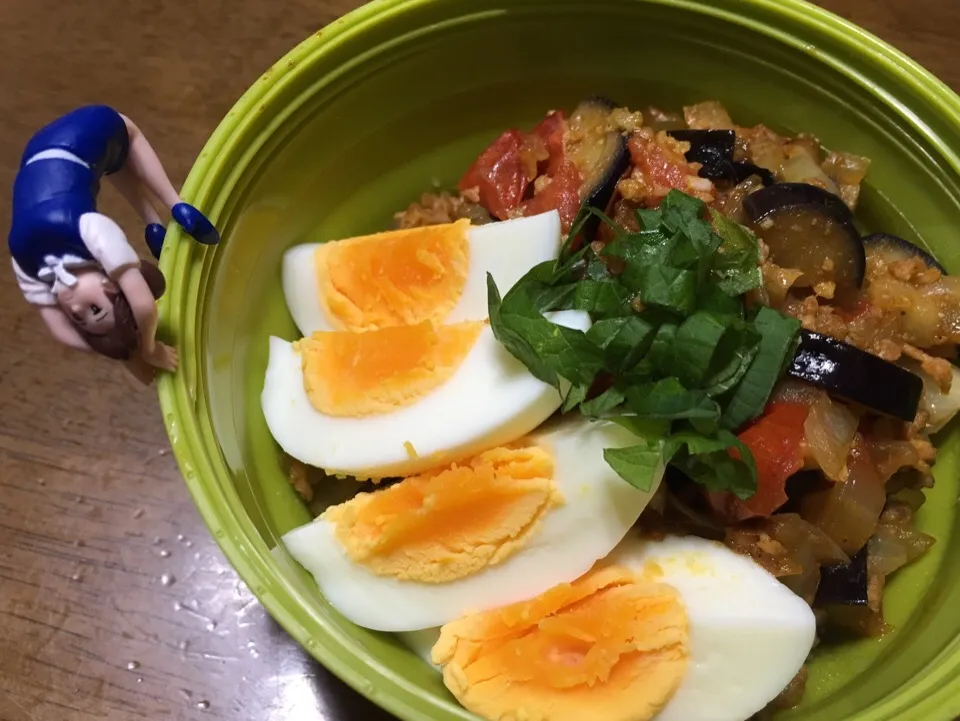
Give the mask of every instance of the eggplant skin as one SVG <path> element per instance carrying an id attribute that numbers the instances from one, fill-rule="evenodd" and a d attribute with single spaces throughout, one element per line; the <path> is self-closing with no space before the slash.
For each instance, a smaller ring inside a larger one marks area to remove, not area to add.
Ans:
<path id="1" fill-rule="evenodd" d="M 589 205 L 601 211 L 605 211 L 616 190 L 619 181 L 629 168 L 631 164 L 631 160 L 625 135 L 618 134 L 616 152 L 608 159 L 605 172 L 598 183 L 588 190 L 586 197 Z"/>
<path id="2" fill-rule="evenodd" d="M 812 384 L 843 400 L 858 404 L 878 414 L 912 423 L 915 419 L 923 391 L 923 381 L 919 376 L 903 368 L 848 344 L 818 333 L 801 330 L 797 351 L 787 370 L 787 375 Z"/>
<path id="3" fill-rule="evenodd" d="M 903 256 L 920 258 L 929 268 L 935 268 L 945 275 L 947 271 L 936 259 L 924 250 L 904 239 L 890 233 L 876 233 L 863 237 L 862 241 L 866 249 L 875 249 L 882 253 L 898 254 Z"/>
<path id="4" fill-rule="evenodd" d="M 591 163 L 577 163 L 582 170 L 584 166 L 593 168 L 592 174 L 584 179 L 581 196 L 589 206 L 605 212 L 614 195 L 619 181 L 629 168 L 631 160 L 626 137 L 623 133 L 613 130 L 606 134 L 604 141 L 591 146 L 586 150 L 604 154 L 602 158 L 591 158 Z M 607 120 L 611 112 L 619 107 L 614 101 L 602 96 L 591 96 L 580 103 L 572 113 L 571 120 L 595 118 Z M 585 223 L 580 232 L 587 243 L 593 240 L 599 227 L 600 219 L 592 215 Z"/>
<path id="5" fill-rule="evenodd" d="M 850 563 L 830 566 L 821 567 L 821 578 L 813 605 L 817 607 L 841 605 L 846 606 L 866 606 L 868 602 L 868 553 L 866 545 L 857 554 L 852 557 Z"/>
<path id="6" fill-rule="evenodd" d="M 753 192 L 744 198 L 743 206 L 749 220 L 756 225 L 779 211 L 796 208 L 807 208 L 814 209 L 840 224 L 845 231 L 849 239 L 848 251 L 852 252 L 855 265 L 855 283 L 858 288 L 862 286 L 866 271 L 866 257 L 863 240 L 857 227 L 852 211 L 840 197 L 817 186 L 805 183 L 779 183 Z"/>
<path id="7" fill-rule="evenodd" d="M 838 222 L 848 227 L 859 240 L 860 234 L 856 227 L 853 213 L 840 197 L 817 186 L 805 183 L 779 183 L 750 194 L 744 199 L 744 208 L 752 222 L 759 222 L 776 212 L 790 208 L 807 207 L 817 208 Z"/>
<path id="8" fill-rule="evenodd" d="M 734 176 L 729 179 L 738 184 L 744 181 L 753 175 L 759 176 L 764 186 L 768 186 L 772 185 L 776 182 L 774 174 L 767 169 L 745 161 L 734 161 Z"/>
<path id="9" fill-rule="evenodd" d="M 768 170 L 747 162 L 734 160 L 736 135 L 734 130 L 716 130 L 688 129 L 668 131 L 669 135 L 675 139 L 690 144 L 690 149 L 685 155 L 686 161 L 699 163 L 701 168 L 698 174 L 702 177 L 713 181 L 726 180 L 739 183 L 754 175 L 758 175 L 765 186 L 772 185 L 775 181 L 774 175 Z"/>
<path id="10" fill-rule="evenodd" d="M 668 134 L 676 140 L 690 143 L 690 150 L 685 154 L 688 161 L 701 163 L 704 170 L 711 172 L 722 169 L 727 165 L 732 165 L 736 138 L 734 130 L 698 130 L 683 130 L 669 131 Z"/>

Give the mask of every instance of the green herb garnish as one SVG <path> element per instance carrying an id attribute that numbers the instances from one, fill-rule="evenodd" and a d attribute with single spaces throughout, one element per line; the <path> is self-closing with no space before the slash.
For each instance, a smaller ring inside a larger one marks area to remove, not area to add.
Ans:
<path id="1" fill-rule="evenodd" d="M 635 446 L 605 450 L 605 460 L 624 480 L 641 489 L 649 489 L 657 470 L 669 462 L 709 490 L 730 491 L 744 499 L 756 492 L 756 468 L 750 451 L 732 432 L 760 414 L 794 350 L 800 323 L 766 306 L 747 314 L 742 295 L 761 286 L 759 243 L 752 232 L 714 211 L 706 215 L 704 202 L 673 190 L 656 210 L 637 210 L 639 232 L 625 232 L 599 211 L 583 207 L 558 259 L 534 267 L 503 296 L 488 274 L 489 318 L 496 339 L 538 378 L 564 393 L 562 413 L 578 410 L 590 419 L 609 418 L 627 426 L 639 439 Z M 580 227 L 590 215 L 597 215 L 616 235 L 598 254 L 588 245 L 574 252 Z M 564 328 L 545 319 L 544 313 L 562 310 L 586 310 L 594 322 L 587 332 Z M 614 258 L 618 273 L 611 273 L 606 260 Z M 603 391 L 591 397 L 591 389 L 603 382 Z"/>

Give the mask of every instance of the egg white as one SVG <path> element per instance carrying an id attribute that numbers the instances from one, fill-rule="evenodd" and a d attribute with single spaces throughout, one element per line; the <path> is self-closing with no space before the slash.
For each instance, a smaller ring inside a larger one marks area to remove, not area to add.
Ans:
<path id="1" fill-rule="evenodd" d="M 487 315 L 487 272 L 491 274 L 501 292 L 505 293 L 528 271 L 538 264 L 558 257 L 561 243 L 561 225 L 558 211 L 552 210 L 538 215 L 470 227 L 467 233 L 469 249 L 469 267 L 465 286 L 458 303 L 443 322 L 450 323 L 485 319 Z M 287 306 L 300 332 L 306 337 L 317 331 L 340 330 L 340 325 L 328 317 L 321 304 L 314 254 L 320 243 L 297 245 L 284 253 L 282 265 L 282 282 Z"/>
<path id="2" fill-rule="evenodd" d="M 397 636 L 402 644 L 426 664 L 432 667 L 437 671 L 442 673 L 442 667 L 434 663 L 432 659 L 432 649 L 438 640 L 440 631 L 440 627 L 430 627 L 432 628 L 421 629 L 413 631 L 399 632 Z"/>
<path id="3" fill-rule="evenodd" d="M 455 373 L 442 385 L 410 405 L 388 413 L 357 417 L 335 417 L 318 412 L 311 404 L 305 390 L 300 356 L 289 342 L 271 336 L 268 366 L 260 402 L 271 434 L 287 454 L 311 466 L 322 468 L 330 473 L 348 475 L 363 479 L 413 475 L 437 465 L 437 453 L 450 461 L 510 442 L 534 429 L 558 409 L 563 399 L 555 388 L 537 379 L 497 341 L 490 326 L 483 327 L 473 347 Z M 545 316 L 559 325 L 586 331 L 590 326 L 590 316 L 582 311 L 561 311 Z"/>
<path id="4" fill-rule="evenodd" d="M 815 640 L 816 620 L 809 605 L 752 560 L 719 543 L 692 536 L 683 537 L 669 536 L 660 541 L 628 537 L 604 562 L 641 572 L 652 561 L 664 572 L 661 580 L 679 590 L 689 621 L 689 665 L 683 682 L 666 706 L 654 717 L 656 721 L 744 721 L 765 707 L 783 691 L 805 663 Z"/>
<path id="5" fill-rule="evenodd" d="M 618 565 L 642 574 L 649 563 L 655 563 L 664 574 L 656 579 L 677 589 L 685 607 L 689 624 L 689 660 L 686 675 L 674 695 L 651 721 L 744 721 L 765 707 L 783 691 L 806 661 L 817 633 L 814 614 L 807 604 L 754 562 L 720 544 L 702 538 L 669 536 L 661 540 L 644 540 L 630 534 L 598 565 Z M 400 641 L 420 658 L 439 671 L 431 658 L 431 650 L 439 638 L 439 627 L 399 634 Z"/>
<path id="6" fill-rule="evenodd" d="M 333 525 L 321 518 L 285 534 L 282 539 L 289 553 L 314 576 L 325 598 L 345 617 L 360 626 L 383 631 L 402 632 L 440 626 L 470 612 L 478 612 L 533 598 L 558 584 L 575 580 L 612 550 L 633 525 L 659 485 L 663 473 L 660 468 L 649 491 L 641 491 L 623 481 L 604 460 L 603 449 L 637 444 L 637 436 L 610 421 L 592 423 L 579 416 L 556 421 L 532 434 L 551 450 L 555 466 L 554 480 L 566 503 L 549 511 L 540 522 L 537 530 L 520 549 L 500 563 L 470 576 L 442 584 L 401 581 L 389 576 L 380 576 L 351 561 L 335 537 Z"/>

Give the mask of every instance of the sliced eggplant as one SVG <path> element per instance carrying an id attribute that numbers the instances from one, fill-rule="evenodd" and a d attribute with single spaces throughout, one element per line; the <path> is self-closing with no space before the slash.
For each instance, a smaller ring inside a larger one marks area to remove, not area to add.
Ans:
<path id="1" fill-rule="evenodd" d="M 597 96 L 586 99 L 577 106 L 568 121 L 568 141 L 566 145 L 567 156 L 580 171 L 582 178 L 580 195 L 590 206 L 602 211 L 606 210 L 621 178 L 630 166 L 630 157 L 625 134 L 613 123 L 612 112 L 619 106 L 609 99 Z M 600 220 L 594 216 L 586 222 L 582 232 L 588 242 L 595 236 Z"/>
<path id="2" fill-rule="evenodd" d="M 768 170 L 747 162 L 734 160 L 734 156 L 736 137 L 735 130 L 718 130 L 686 129 L 669 131 L 669 135 L 677 140 L 690 143 L 690 150 L 684 155 L 687 161 L 701 164 L 700 177 L 712 180 L 728 180 L 738 184 L 753 175 L 759 175 L 764 185 L 772 185 L 775 181 L 774 175 Z"/>
<path id="3" fill-rule="evenodd" d="M 759 177 L 764 186 L 769 186 L 775 184 L 775 177 L 773 173 L 767 169 L 749 162 L 743 161 L 734 161 L 734 169 L 735 173 L 731 180 L 738 184 L 755 175 Z"/>
<path id="4" fill-rule="evenodd" d="M 843 606 L 865 606 L 868 602 L 868 569 L 867 546 L 864 546 L 857 554 L 852 557 L 849 564 L 827 566 L 821 567 L 821 577 L 814 603 L 814 607 Z"/>
<path id="5" fill-rule="evenodd" d="M 797 287 L 813 287 L 830 297 L 828 290 L 819 284 L 833 283 L 838 302 L 851 299 L 862 285 L 866 266 L 864 246 L 850 210 L 841 198 L 819 187 L 804 183 L 781 183 L 756 191 L 744 199 L 744 208 L 754 230 L 769 248 L 771 260 L 780 267 L 799 270 L 804 274 L 793 284 Z"/>
<path id="6" fill-rule="evenodd" d="M 878 414 L 895 418 L 911 423 L 915 419 L 923 391 L 923 382 L 921 378 L 902 367 L 828 336 L 801 330 L 798 349 L 787 371 L 788 375 L 816 386 L 841 399 L 858 404 Z"/>
<path id="7" fill-rule="evenodd" d="M 880 253 L 886 262 L 893 262 L 905 260 L 912 258 L 920 258 L 928 267 L 935 268 L 946 275 L 946 269 L 932 256 L 924 250 L 904 239 L 888 233 L 876 233 L 863 237 L 862 242 L 867 253 Z"/>

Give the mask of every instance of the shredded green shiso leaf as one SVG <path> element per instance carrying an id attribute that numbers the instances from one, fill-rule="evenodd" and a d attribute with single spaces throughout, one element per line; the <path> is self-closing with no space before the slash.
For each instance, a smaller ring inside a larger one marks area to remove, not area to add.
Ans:
<path id="1" fill-rule="evenodd" d="M 562 413 L 578 412 L 591 419 L 611 419 L 628 427 L 637 437 L 636 445 L 605 450 L 605 460 L 628 484 L 648 491 L 659 468 L 671 463 L 694 481 L 713 491 L 730 491 L 744 499 L 756 493 L 757 473 L 752 453 L 733 433 L 761 413 L 795 348 L 800 322 L 764 305 L 747 311 L 742 295 L 762 285 L 759 245 L 755 234 L 680 191 L 672 191 L 657 209 L 636 211 L 640 231 L 626 232 L 598 210 L 583 206 L 557 260 L 536 265 L 503 296 L 489 274 L 487 278 L 490 325 L 498 341 L 536 377 L 563 392 Z M 597 254 L 591 244 L 573 251 L 581 226 L 593 214 L 612 228 L 615 237 Z M 564 310 L 587 310 L 594 324 L 585 332 L 560 326 L 543 317 L 545 313 Z M 610 256 L 620 272 L 612 273 L 603 256 Z"/>

